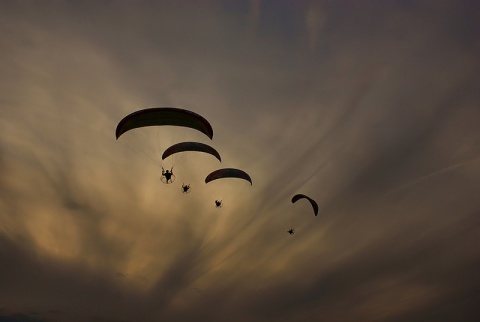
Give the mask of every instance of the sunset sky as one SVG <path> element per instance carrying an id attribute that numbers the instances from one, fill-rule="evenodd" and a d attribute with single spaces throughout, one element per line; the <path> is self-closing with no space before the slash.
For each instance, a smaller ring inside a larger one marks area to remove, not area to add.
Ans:
<path id="1" fill-rule="evenodd" d="M 480 3 L 474 0 L 402 1 L 293 0 L 89 1 L 0 1 L 0 321 L 33 322 L 268 321 L 480 321 Z M 144 108 L 169 106 L 191 110 L 205 117 L 213 127 L 213 140 L 192 129 L 169 126 L 134 130 L 115 140 L 115 127 L 125 115 Z M 163 161 L 158 157 L 169 145 L 183 141 L 197 141 L 209 144 L 221 154 L 222 162 L 202 153 L 182 153 Z M 253 185 L 241 179 L 224 179 L 205 184 L 204 179 L 212 170 L 227 167 L 243 169 L 252 177 Z M 307 200 L 291 203 L 292 195 L 303 193 L 317 201 L 320 210 L 316 218 Z M 168 186 L 160 181 L 161 167 L 174 167 L 176 181 Z M 192 185 L 190 194 L 181 194 L 181 183 Z M 214 199 L 222 199 L 223 208 L 215 208 Z"/>

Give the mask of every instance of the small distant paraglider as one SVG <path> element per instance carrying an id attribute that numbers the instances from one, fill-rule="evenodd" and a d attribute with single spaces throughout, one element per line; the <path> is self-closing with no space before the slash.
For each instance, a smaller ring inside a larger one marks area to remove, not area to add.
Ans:
<path id="1" fill-rule="evenodd" d="M 181 188 L 183 193 L 186 194 L 188 194 L 191 190 L 190 184 L 184 185 L 186 184 L 182 184 L 182 188 Z"/>
<path id="2" fill-rule="evenodd" d="M 318 215 L 318 209 L 319 211 L 318 205 L 315 200 L 314 200 L 307 196 L 303 194 L 295 194 L 292 199 L 292 203 L 296 203 L 298 200 L 303 199 L 307 199 L 310 203 L 313 209 L 315 217 L 316 216 Z"/>
<path id="3" fill-rule="evenodd" d="M 216 208 L 220 208 L 224 205 L 223 204 L 222 200 L 215 200 L 215 206 Z"/>
<path id="4" fill-rule="evenodd" d="M 317 216 L 318 214 L 318 209 L 319 211 L 318 205 L 315 200 L 303 194 L 297 194 L 293 196 L 291 201 L 292 203 L 296 203 L 299 200 L 303 199 L 307 199 L 310 203 L 313 209 L 314 215 Z M 292 235 L 295 233 L 295 229 L 293 227 L 286 231 L 291 235 Z"/>

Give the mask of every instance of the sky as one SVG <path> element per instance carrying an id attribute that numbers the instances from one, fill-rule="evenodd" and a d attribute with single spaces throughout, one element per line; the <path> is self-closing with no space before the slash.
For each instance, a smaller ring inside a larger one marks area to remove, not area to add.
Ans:
<path id="1" fill-rule="evenodd" d="M 125 1 L 2 1 L 0 8 L 0 321 L 30 322 L 243 321 L 479 321 L 480 286 L 480 48 L 480 9 L 477 1 L 332 1 L 283 0 Z M 115 140 L 115 127 L 127 114 L 149 107 L 179 107 L 205 116 L 214 129 L 213 141 L 193 129 L 168 126 L 132 130 Z M 222 155 L 221 163 L 211 156 L 196 152 L 178 154 L 163 161 L 158 157 L 168 146 L 185 140 L 208 143 Z M 241 179 L 223 179 L 205 184 L 204 179 L 212 170 L 227 167 L 243 169 L 252 177 L 253 185 Z M 174 167 L 176 181 L 167 185 L 160 181 L 161 167 Z M 305 199 L 292 204 L 291 197 L 301 192 L 319 203 L 318 217 Z M 183 182 L 192 186 L 190 194 L 180 192 Z M 223 208 L 215 208 L 214 199 L 222 199 Z"/>

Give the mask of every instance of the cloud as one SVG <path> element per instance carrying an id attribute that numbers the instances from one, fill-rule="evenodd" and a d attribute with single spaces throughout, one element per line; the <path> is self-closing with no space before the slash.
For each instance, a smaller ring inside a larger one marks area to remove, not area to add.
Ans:
<path id="1" fill-rule="evenodd" d="M 327 18 L 324 12 L 319 7 L 317 2 L 312 1 L 309 6 L 306 13 L 305 20 L 306 27 L 308 31 L 310 40 L 310 46 L 313 50 L 316 48 L 319 35 L 323 26 L 325 25 Z"/>

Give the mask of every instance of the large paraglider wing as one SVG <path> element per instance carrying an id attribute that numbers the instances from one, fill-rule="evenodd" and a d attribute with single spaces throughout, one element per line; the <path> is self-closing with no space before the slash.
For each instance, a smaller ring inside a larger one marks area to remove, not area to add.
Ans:
<path id="1" fill-rule="evenodd" d="M 197 142 L 182 142 L 173 145 L 166 149 L 162 155 L 162 160 L 163 160 L 173 154 L 181 152 L 191 151 L 195 151 L 202 152 L 210 154 L 214 156 L 221 162 L 221 158 L 219 153 L 212 147 L 206 144 L 201 143 Z"/>
<path id="2" fill-rule="evenodd" d="M 205 183 L 209 183 L 209 182 L 217 179 L 226 178 L 238 178 L 246 180 L 252 184 L 250 185 L 253 185 L 252 180 L 249 175 L 245 172 L 241 170 L 232 168 L 226 168 L 222 169 L 216 170 L 209 174 L 205 179 Z"/>
<path id="3" fill-rule="evenodd" d="M 211 139 L 213 138 L 213 130 L 209 122 L 200 115 L 188 110 L 170 107 L 164 107 L 162 108 L 150 108 L 137 111 L 130 114 L 123 118 L 118 124 L 116 130 L 116 137 L 117 139 L 124 133 L 130 130 L 137 128 L 149 126 L 155 126 L 168 125 L 189 127 L 197 130 L 205 134 Z"/>
<path id="4" fill-rule="evenodd" d="M 313 208 L 315 216 L 319 215 L 318 214 L 318 209 L 319 211 L 318 205 L 314 200 L 307 196 L 302 194 L 296 194 L 292 199 L 292 203 L 294 203 L 301 199 L 307 199 L 311 204 Z"/>

